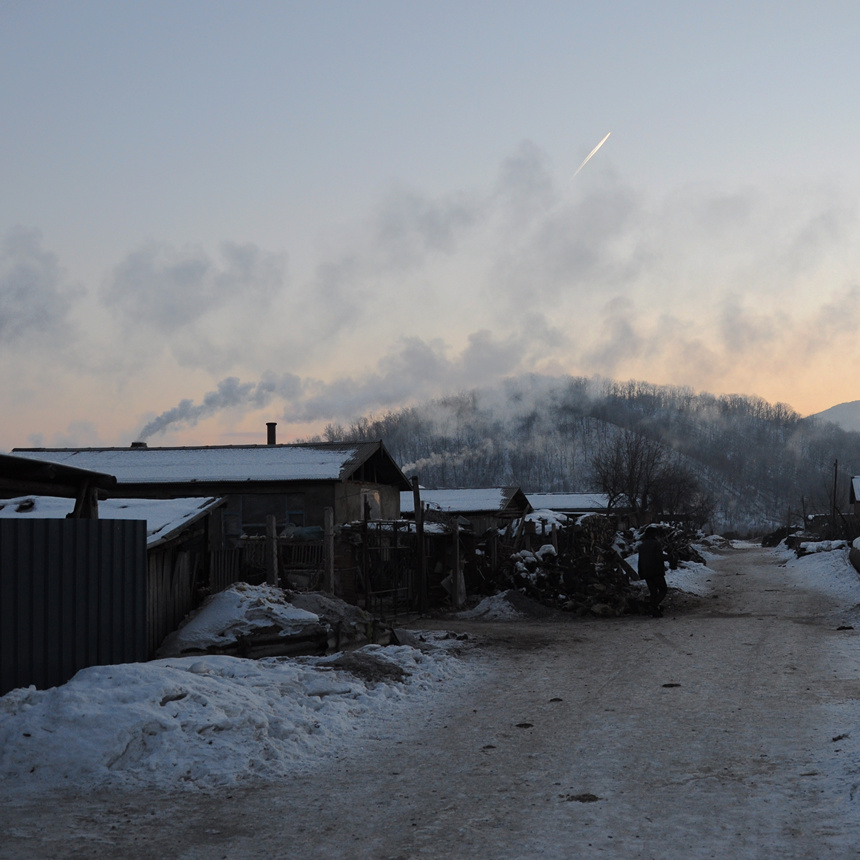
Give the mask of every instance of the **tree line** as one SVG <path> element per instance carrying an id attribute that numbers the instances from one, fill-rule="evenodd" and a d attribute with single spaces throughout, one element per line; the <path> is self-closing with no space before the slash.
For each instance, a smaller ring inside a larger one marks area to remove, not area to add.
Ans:
<path id="1" fill-rule="evenodd" d="M 753 530 L 784 524 L 788 517 L 829 511 L 833 501 L 834 464 L 838 461 L 837 505 L 846 507 L 849 476 L 860 473 L 860 433 L 846 432 L 835 425 L 803 417 L 784 403 L 771 404 L 756 396 L 700 394 L 686 388 L 598 378 L 529 376 L 508 380 L 498 387 L 462 392 L 426 403 L 327 426 L 321 438 L 331 442 L 381 440 L 408 475 L 417 474 L 424 487 L 478 487 L 515 485 L 527 492 L 611 492 L 631 505 L 693 510 L 710 519 L 716 529 Z M 618 489 L 625 460 L 649 466 L 639 482 L 627 479 L 626 489 Z"/>

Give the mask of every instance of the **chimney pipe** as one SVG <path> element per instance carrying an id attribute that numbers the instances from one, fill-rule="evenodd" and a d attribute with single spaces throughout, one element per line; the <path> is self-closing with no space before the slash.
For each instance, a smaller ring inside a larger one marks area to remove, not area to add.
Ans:
<path id="1" fill-rule="evenodd" d="M 277 422 L 267 422 L 267 445 L 271 446 L 276 445 L 276 430 Z"/>

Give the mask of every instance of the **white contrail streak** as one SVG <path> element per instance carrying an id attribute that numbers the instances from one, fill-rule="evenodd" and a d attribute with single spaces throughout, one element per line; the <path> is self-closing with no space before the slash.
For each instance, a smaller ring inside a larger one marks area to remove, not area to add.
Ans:
<path id="1" fill-rule="evenodd" d="M 583 168 L 588 162 L 597 152 L 602 146 L 610 136 L 611 132 L 610 132 L 601 140 L 587 156 L 575 172 L 572 178 L 576 176 Z"/>

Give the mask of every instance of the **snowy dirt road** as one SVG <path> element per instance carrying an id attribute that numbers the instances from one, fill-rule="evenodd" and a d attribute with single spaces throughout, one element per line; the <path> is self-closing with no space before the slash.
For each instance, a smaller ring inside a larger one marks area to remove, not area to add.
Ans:
<path id="1" fill-rule="evenodd" d="M 270 858 L 608 858 L 860 858 L 860 630 L 838 630 L 844 608 L 807 585 L 768 551 L 747 547 L 728 551 L 712 563 L 714 596 L 680 604 L 661 619 L 642 617 L 552 622 L 439 622 L 437 626 L 474 632 L 483 642 L 468 659 L 480 661 L 482 675 L 454 695 L 442 693 L 433 709 L 412 715 L 395 734 L 368 734 L 353 752 L 313 774 L 298 775 L 286 783 L 213 792 L 99 794 L 7 802 L 0 815 L 0 857 Z"/>

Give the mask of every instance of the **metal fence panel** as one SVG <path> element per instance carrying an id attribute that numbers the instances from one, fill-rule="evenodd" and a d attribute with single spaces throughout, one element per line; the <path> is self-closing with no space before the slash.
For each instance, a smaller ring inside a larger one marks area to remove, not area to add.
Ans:
<path id="1" fill-rule="evenodd" d="M 69 519 L 0 519 L 0 695 L 15 687 L 33 685 L 42 689 L 63 683 L 86 666 L 146 660 L 147 655 L 146 602 L 146 522 L 140 521 Z"/>

